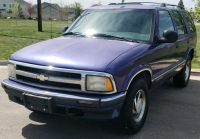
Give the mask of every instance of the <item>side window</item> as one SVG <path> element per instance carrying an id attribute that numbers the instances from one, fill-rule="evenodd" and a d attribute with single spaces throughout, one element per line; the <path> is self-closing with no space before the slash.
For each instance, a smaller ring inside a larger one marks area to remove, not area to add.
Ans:
<path id="1" fill-rule="evenodd" d="M 183 11 L 184 16 L 188 23 L 188 25 L 191 33 L 192 31 L 192 33 L 195 32 L 196 32 L 196 28 L 193 20 L 189 12 L 185 11 Z"/>
<path id="2" fill-rule="evenodd" d="M 170 15 L 168 11 L 159 11 L 159 38 L 163 37 L 163 34 L 165 30 L 170 30 L 174 31 L 174 26 Z"/>
<path id="3" fill-rule="evenodd" d="M 176 24 L 177 25 L 178 33 L 179 36 L 186 34 L 187 34 L 187 32 L 185 24 L 179 12 L 176 11 L 172 11 Z"/>

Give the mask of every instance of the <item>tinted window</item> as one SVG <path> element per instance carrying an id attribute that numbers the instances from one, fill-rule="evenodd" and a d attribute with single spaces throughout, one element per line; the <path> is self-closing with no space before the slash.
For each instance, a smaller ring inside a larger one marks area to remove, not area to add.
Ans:
<path id="1" fill-rule="evenodd" d="M 187 34 L 187 32 L 186 27 L 182 18 L 179 12 L 176 11 L 172 11 L 174 17 L 177 27 L 179 36 L 186 34 Z"/>
<path id="2" fill-rule="evenodd" d="M 196 28 L 194 24 L 193 20 L 189 12 L 185 11 L 183 11 L 183 13 L 185 17 L 186 21 L 187 20 L 189 28 L 191 32 L 196 32 Z"/>
<path id="3" fill-rule="evenodd" d="M 174 26 L 170 15 L 168 11 L 159 11 L 159 38 L 163 37 L 163 34 L 165 30 L 173 30 L 174 32 Z"/>
<path id="4" fill-rule="evenodd" d="M 6 7 L 6 4 L 3 4 L 3 7 Z"/>

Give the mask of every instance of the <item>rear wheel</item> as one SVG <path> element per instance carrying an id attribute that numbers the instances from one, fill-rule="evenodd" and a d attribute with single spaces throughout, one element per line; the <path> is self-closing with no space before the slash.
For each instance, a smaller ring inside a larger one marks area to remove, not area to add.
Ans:
<path id="1" fill-rule="evenodd" d="M 134 81 L 130 88 L 129 89 L 121 111 L 119 119 L 120 125 L 123 130 L 133 134 L 137 133 L 143 126 L 145 122 L 147 116 L 148 110 L 148 105 L 149 107 L 148 100 L 148 89 L 147 84 L 143 79 L 139 79 L 135 81 Z"/>
<path id="2" fill-rule="evenodd" d="M 191 71 L 191 58 L 189 55 L 186 63 L 184 67 L 178 74 L 173 77 L 173 81 L 175 86 L 182 88 L 183 88 L 187 86 L 189 82 Z"/>

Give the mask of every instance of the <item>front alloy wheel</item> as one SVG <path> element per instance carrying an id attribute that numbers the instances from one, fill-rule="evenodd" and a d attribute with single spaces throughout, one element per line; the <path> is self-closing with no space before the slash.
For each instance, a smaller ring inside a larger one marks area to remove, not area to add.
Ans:
<path id="1" fill-rule="evenodd" d="M 135 96 L 133 104 L 133 118 L 135 121 L 136 122 L 140 122 L 144 115 L 144 113 L 146 105 L 146 97 L 144 92 L 142 89 L 138 91 Z"/>

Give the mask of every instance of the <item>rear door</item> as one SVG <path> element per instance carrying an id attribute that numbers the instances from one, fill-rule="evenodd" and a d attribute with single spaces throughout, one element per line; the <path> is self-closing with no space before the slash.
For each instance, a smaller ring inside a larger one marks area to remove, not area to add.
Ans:
<path id="1" fill-rule="evenodd" d="M 192 45 L 194 46 L 192 47 L 197 47 L 195 46 L 194 45 L 196 45 L 197 37 L 195 36 L 197 36 L 196 32 L 196 28 L 193 20 L 189 12 L 188 12 L 184 10 L 185 11 L 182 11 L 183 14 L 187 23 L 186 24 L 188 25 L 189 31 L 190 32 L 189 35 L 189 41 L 190 45 Z"/>
<path id="2" fill-rule="evenodd" d="M 183 18 L 179 11 L 173 10 L 172 13 L 176 26 L 176 29 L 179 37 L 177 43 L 176 41 L 176 46 L 178 49 L 176 50 L 178 62 L 178 65 L 182 63 L 184 59 L 183 59 L 188 48 L 189 44 L 189 39 L 188 34 L 189 36 L 187 29 Z"/>

